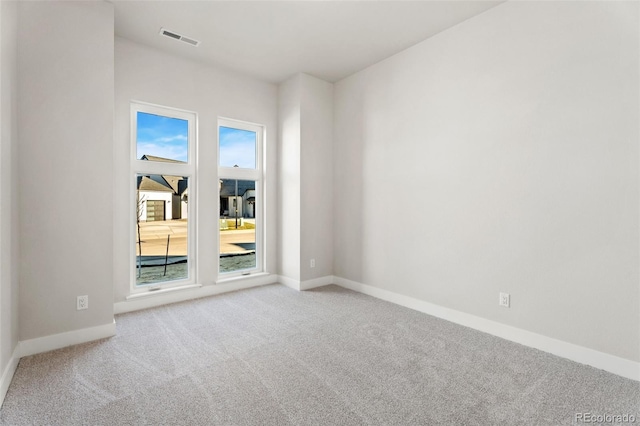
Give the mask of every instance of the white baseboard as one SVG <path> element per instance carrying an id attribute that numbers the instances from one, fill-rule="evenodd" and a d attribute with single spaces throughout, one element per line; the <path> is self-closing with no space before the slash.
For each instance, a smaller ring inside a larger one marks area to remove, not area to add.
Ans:
<path id="1" fill-rule="evenodd" d="M 292 278 L 280 275 L 278 282 L 286 286 L 299 291 L 303 291 L 332 284 L 334 277 L 330 275 L 309 280 L 302 281 L 296 280 Z"/>
<path id="2" fill-rule="evenodd" d="M 0 378 L 0 407 L 3 402 L 14 374 L 17 368 L 20 358 L 49 351 L 113 336 L 116 334 L 116 328 L 115 319 L 111 323 L 93 327 L 36 338 L 18 342 L 8 363 Z"/>
<path id="3" fill-rule="evenodd" d="M 81 329 L 37 338 L 20 341 L 16 350 L 19 358 L 49 351 L 96 340 L 111 337 L 116 334 L 116 328 L 115 319 L 112 322 L 104 325 Z"/>
<path id="4" fill-rule="evenodd" d="M 418 299 L 339 277 L 334 277 L 333 282 L 342 287 L 365 294 L 437 317 L 508 340 L 546 352 L 583 364 L 589 365 L 633 380 L 640 381 L 640 363 L 542 335 L 462 312 L 426 302 Z"/>
<path id="5" fill-rule="evenodd" d="M 301 282 L 298 280 L 281 275 L 279 276 L 278 277 L 278 282 L 286 286 L 299 291 L 301 290 Z"/>
<path id="6" fill-rule="evenodd" d="M 332 284 L 334 283 L 334 276 L 325 276 L 321 277 L 315 279 L 307 280 L 300 282 L 300 290 L 307 290 Z"/>
<path id="7" fill-rule="evenodd" d="M 1 407 L 13 377 L 18 365 L 20 357 L 17 355 L 18 346 L 16 346 L 11 357 L 0 378 L 0 407 Z"/>
<path id="8" fill-rule="evenodd" d="M 187 288 L 183 289 L 177 288 L 173 291 L 160 294 L 149 293 L 147 297 L 132 298 L 125 301 L 114 303 L 114 314 L 118 314 L 135 311 L 199 298 L 265 285 L 277 283 L 280 277 L 277 275 L 265 274 L 252 277 L 250 276 L 235 280 L 230 280 L 220 283 Z"/>

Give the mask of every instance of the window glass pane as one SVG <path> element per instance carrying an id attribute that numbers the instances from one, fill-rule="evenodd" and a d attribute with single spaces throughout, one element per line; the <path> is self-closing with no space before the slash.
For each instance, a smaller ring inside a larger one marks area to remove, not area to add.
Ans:
<path id="1" fill-rule="evenodd" d="M 137 159 L 153 161 L 186 163 L 188 160 L 188 121 L 186 120 L 151 114 L 137 111 L 137 122 L 136 135 Z"/>
<path id="2" fill-rule="evenodd" d="M 181 176 L 157 175 L 136 175 L 136 233 L 135 237 L 136 251 L 136 285 L 145 285 L 188 278 L 188 246 L 187 242 L 188 216 L 188 179 Z"/>
<path id="3" fill-rule="evenodd" d="M 224 273 L 252 269 L 256 268 L 256 220 L 255 216 L 256 196 L 256 181 L 221 179 L 219 183 L 220 203 L 220 223 L 219 227 L 220 237 L 220 273 Z"/>
<path id="4" fill-rule="evenodd" d="M 219 164 L 223 167 L 234 167 L 256 169 L 256 133 L 252 131 L 244 130 L 221 126 L 219 129 Z"/>

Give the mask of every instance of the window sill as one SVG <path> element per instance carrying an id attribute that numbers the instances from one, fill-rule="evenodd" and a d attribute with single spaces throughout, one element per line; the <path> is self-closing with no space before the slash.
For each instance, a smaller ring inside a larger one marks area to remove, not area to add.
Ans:
<path id="1" fill-rule="evenodd" d="M 183 290 L 190 289 L 199 288 L 203 286 L 200 284 L 188 284 L 190 285 L 185 285 L 167 288 L 162 288 L 164 289 L 143 292 L 131 294 L 125 298 L 126 300 L 130 300 L 152 296 L 161 294 L 165 294 Z"/>
<path id="2" fill-rule="evenodd" d="M 247 276 L 236 276 L 221 280 L 217 283 L 203 284 L 190 284 L 153 291 L 142 292 L 129 295 L 125 300 L 114 303 L 114 313 L 119 314 L 180 302 L 248 288 L 277 283 L 278 275 L 262 272 Z"/>
<path id="3" fill-rule="evenodd" d="M 245 275 L 238 275 L 230 277 L 221 278 L 216 281 L 215 284 L 223 284 L 236 282 L 254 278 L 271 276 L 271 274 L 267 272 L 258 272 Z"/>

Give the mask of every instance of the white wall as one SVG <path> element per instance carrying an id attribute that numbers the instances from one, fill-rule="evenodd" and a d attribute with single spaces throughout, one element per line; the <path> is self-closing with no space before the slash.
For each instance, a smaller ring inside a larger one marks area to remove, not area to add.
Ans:
<path id="1" fill-rule="evenodd" d="M 124 301 L 129 292 L 129 271 L 133 245 L 130 233 L 133 207 L 128 197 L 132 177 L 128 172 L 130 157 L 130 102 L 134 100 L 196 112 L 198 116 L 198 136 L 199 140 L 197 172 L 199 182 L 213 182 L 212 191 L 207 192 L 203 186 L 198 188 L 198 203 L 201 212 L 211 211 L 214 218 L 218 217 L 217 168 L 217 117 L 231 118 L 264 125 L 266 129 L 265 154 L 267 159 L 266 173 L 274 173 L 266 181 L 266 271 L 276 273 L 276 235 L 277 200 L 276 187 L 277 86 L 251 78 L 180 58 L 121 38 L 115 38 L 115 124 L 114 163 L 123 165 L 114 176 L 114 226 L 117 231 L 113 236 L 115 291 L 115 302 Z M 197 243 L 198 252 L 201 259 L 215 259 L 217 255 L 216 240 L 218 220 L 206 221 L 202 220 L 198 222 Z M 215 279 L 215 262 L 202 261 L 198 266 L 199 283 L 208 285 Z"/>
<path id="2" fill-rule="evenodd" d="M 334 224 L 334 275 L 635 361 L 640 360 L 638 161 L 639 68 L 638 2 L 507 2 L 334 85 L 334 216 L 351 218 Z M 498 307 L 499 291 L 511 293 L 511 309 Z M 406 221 L 398 213 L 397 199 L 406 200 L 404 211 L 419 212 Z"/>
<path id="3" fill-rule="evenodd" d="M 20 341 L 91 327 L 113 323 L 113 219 L 111 206 L 113 167 L 112 159 L 114 74 L 113 59 L 113 6 L 105 2 L 20 2 L 18 9 L 18 64 L 19 76 L 18 125 L 20 141 L 18 153 L 18 179 L 20 222 L 18 229 L 20 240 L 20 284 L 19 307 Z M 89 295 L 89 310 L 76 311 L 77 295 Z"/>
<path id="4" fill-rule="evenodd" d="M 17 3 L 3 0 L 0 4 L 0 148 L 0 375 L 7 374 L 3 377 L 10 381 L 11 357 L 18 343 L 18 288 L 17 265 L 18 241 L 16 232 L 18 222 L 17 205 L 17 163 L 17 97 L 15 92 L 17 83 L 17 58 L 16 54 L 17 36 Z M 3 388 L 8 383 L 0 383 L 0 405 L 4 395 Z"/>
<path id="5" fill-rule="evenodd" d="M 301 78 L 302 99 L 301 107 L 300 188 L 300 198 L 301 224 L 300 233 L 301 247 L 300 251 L 301 259 L 301 281 L 309 280 L 333 275 L 333 227 L 336 219 L 333 215 L 333 168 L 332 164 L 333 142 L 333 84 L 302 73 Z M 310 259 L 315 259 L 315 268 L 310 267 Z"/>
<path id="6" fill-rule="evenodd" d="M 296 74 L 279 86 L 279 119 L 280 127 L 279 150 L 279 218 L 279 274 L 285 277 L 285 283 L 299 288 L 301 282 L 333 275 L 333 237 L 332 233 L 333 189 L 332 181 L 333 85 L 329 83 L 306 74 Z M 311 258 L 315 260 L 315 268 L 310 267 Z"/>
<path id="7" fill-rule="evenodd" d="M 300 282 L 300 245 L 301 241 L 300 172 L 301 116 L 301 74 L 297 74 L 280 85 L 278 93 L 279 112 L 278 163 L 278 272 L 281 276 Z"/>

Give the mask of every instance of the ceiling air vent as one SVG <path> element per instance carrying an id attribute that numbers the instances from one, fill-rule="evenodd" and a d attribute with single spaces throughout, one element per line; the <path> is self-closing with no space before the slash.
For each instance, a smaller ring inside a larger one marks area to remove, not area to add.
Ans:
<path id="1" fill-rule="evenodd" d="M 198 46 L 200 42 L 191 38 L 181 35 L 173 31 L 168 30 L 161 27 L 160 34 L 161 35 L 182 41 L 193 46 Z"/>

